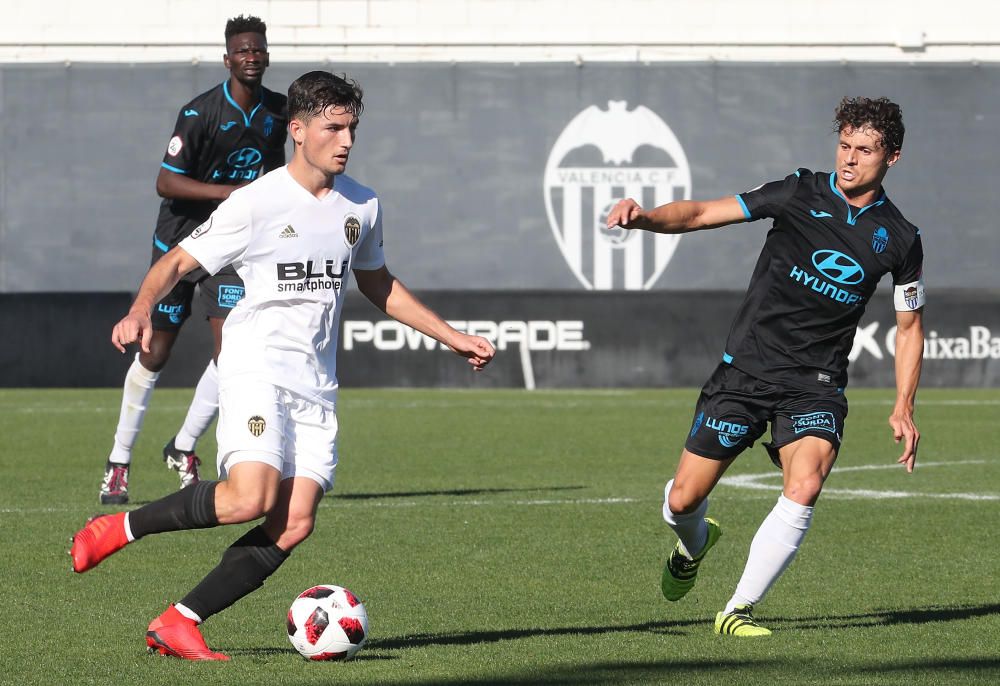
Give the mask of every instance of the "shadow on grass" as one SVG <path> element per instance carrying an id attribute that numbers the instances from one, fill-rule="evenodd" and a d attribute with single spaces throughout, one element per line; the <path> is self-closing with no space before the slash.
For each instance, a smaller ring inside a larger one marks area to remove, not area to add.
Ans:
<path id="1" fill-rule="evenodd" d="M 578 485 L 576 486 L 565 486 L 522 488 L 485 488 L 453 489 L 399 492 L 369 493 L 351 493 L 341 494 L 336 492 L 330 496 L 333 500 L 341 501 L 346 500 L 369 500 L 445 496 L 456 497 L 512 493 L 552 492 L 582 490 L 587 487 Z M 131 510 L 153 502 L 152 500 L 131 500 L 124 509 Z M 112 505 L 102 506 L 102 510 L 95 514 L 111 514 L 122 509 L 124 506 Z"/>
<path id="2" fill-rule="evenodd" d="M 500 677 L 441 679 L 404 682 L 408 684 L 540 684 L 556 686 L 638 683 L 684 684 L 692 676 L 699 676 L 698 683 L 706 683 L 705 678 L 716 678 L 725 683 L 761 683 L 761 677 L 769 683 L 772 677 L 776 683 L 796 683 L 788 678 L 801 679 L 800 683 L 822 683 L 830 676 L 830 660 L 806 659 L 789 656 L 763 659 L 743 658 L 668 659 L 638 662 L 612 661 L 548 667 L 542 666 L 528 674 L 517 674 Z M 891 664 L 877 663 L 837 664 L 836 671 L 837 683 L 875 684 L 884 678 L 895 677 L 908 672 L 924 677 L 936 674 L 949 680 L 985 676 L 1000 665 L 1000 659 L 987 658 L 948 660 L 909 660 Z"/>
<path id="3" fill-rule="evenodd" d="M 1000 614 L 1000 603 L 972 606 L 933 606 L 917 609 L 876 611 L 868 613 L 795 618 L 769 617 L 761 621 L 767 624 L 782 624 L 798 630 L 837 628 L 857 628 L 907 624 L 920 624 L 955 621 Z"/>
<path id="4" fill-rule="evenodd" d="M 820 683 L 830 668 L 829 660 L 775 657 L 721 659 L 714 657 L 635 661 L 607 661 L 567 665 L 539 665 L 529 673 L 475 677 L 463 676 L 455 679 L 405 680 L 406 684 L 497 684 L 590 685 L 646 682 L 659 683 L 683 682 L 685 673 L 730 681 L 736 669 L 745 677 L 761 678 L 770 675 L 787 677 L 792 669 L 806 683 Z M 687 628 L 697 626 L 700 632 L 706 628 L 707 620 L 646 621 L 631 625 L 564 627 L 473 631 L 436 634 L 419 634 L 372 640 L 353 661 L 390 661 L 404 658 L 403 650 L 433 646 L 461 646 L 540 637 L 598 635 L 632 632 L 644 632 L 662 635 L 685 635 Z M 981 682 L 972 678 L 1000 674 L 1000 656 L 893 660 L 888 657 L 882 660 L 837 664 L 837 678 L 845 683 L 876 683 L 883 679 L 911 673 L 915 676 Z M 932 607 L 916 610 L 891 610 L 823 617 L 769 618 L 769 622 L 786 626 L 788 632 L 829 628 L 837 629 L 953 621 L 1000 614 L 1000 603 L 975 606 Z M 292 647 L 220 649 L 234 657 L 298 656 Z M 776 639 L 765 639 L 759 645 L 768 646 Z M 741 646 L 755 645 L 744 641 Z"/>
<path id="5" fill-rule="evenodd" d="M 281 656 L 297 656 L 298 654 L 296 650 L 290 646 L 281 648 L 275 647 L 237 648 L 231 648 L 223 646 L 215 646 L 213 649 L 233 657 L 258 657 Z"/>
<path id="6" fill-rule="evenodd" d="M 439 490 L 400 492 L 370 493 L 358 493 L 336 494 L 332 496 L 334 500 L 365 500 L 399 498 L 428 497 L 439 496 L 462 496 L 510 493 L 549 492 L 579 490 L 586 488 L 582 486 L 562 486 L 560 487 L 510 488 L 449 489 Z"/>
<path id="7" fill-rule="evenodd" d="M 244 648 L 233 648 L 217 647 L 218 650 L 232 657 L 274 657 L 279 656 L 300 657 L 297 651 L 291 647 L 275 647 Z M 391 661 L 400 659 L 400 656 L 369 652 L 366 646 L 350 662 L 379 661 Z"/>
<path id="8" fill-rule="evenodd" d="M 631 632 L 644 632 L 668 635 L 685 635 L 680 629 L 689 626 L 705 626 L 705 620 L 686 620 L 682 621 L 659 621 L 628 625 L 595 627 L 591 626 L 494 630 L 472 631 L 456 633 L 432 634 L 419 634 L 378 639 L 374 639 L 368 644 L 371 649 L 392 650 L 432 646 L 472 645 L 510 640 L 551 636 L 598 635 Z"/>
<path id="9" fill-rule="evenodd" d="M 540 627 L 520 629 L 490 630 L 435 634 L 423 634 L 375 639 L 368 644 L 371 649 L 396 650 L 430 646 L 471 645 L 509 640 L 550 636 L 596 635 L 635 632 L 653 633 L 667 635 L 685 635 L 685 629 L 694 626 L 703 628 L 712 626 L 709 619 L 657 621 L 615 626 Z M 1000 603 L 976 606 L 932 607 L 915 610 L 890 610 L 861 614 L 795 618 L 764 618 L 763 622 L 769 626 L 784 625 L 789 630 L 857 628 L 899 624 L 918 624 L 946 621 L 954 621 L 1000 614 Z"/>

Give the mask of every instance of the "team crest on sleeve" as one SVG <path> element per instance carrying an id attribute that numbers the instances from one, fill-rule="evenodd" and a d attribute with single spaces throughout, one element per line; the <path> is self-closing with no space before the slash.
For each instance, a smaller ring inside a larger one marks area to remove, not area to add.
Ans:
<path id="1" fill-rule="evenodd" d="M 889 236 L 885 227 L 879 226 L 872 235 L 872 249 L 876 254 L 880 254 L 885 251 L 889 240 Z"/>
<path id="2" fill-rule="evenodd" d="M 894 304 L 896 311 L 913 311 L 922 308 L 925 304 L 925 289 L 923 280 L 921 275 L 917 281 L 905 284 L 899 284 L 894 287 Z"/>
<path id="3" fill-rule="evenodd" d="M 692 190 L 691 171 L 681 144 L 665 121 L 642 104 L 629 111 L 626 101 L 609 101 L 606 111 L 593 104 L 577 114 L 558 136 L 549 154 L 544 174 L 544 197 L 547 218 L 559 248 L 571 271 L 585 288 L 595 290 L 642 290 L 651 288 L 665 269 L 675 251 L 680 235 L 660 234 L 606 227 L 607 215 L 619 200 L 630 196 L 647 209 L 673 200 L 690 199 Z"/>
<path id="4" fill-rule="evenodd" d="M 350 213 L 345 216 L 344 225 L 344 234 L 347 245 L 351 248 L 355 246 L 360 238 L 362 229 L 361 220 L 357 215 Z"/>
<path id="5" fill-rule="evenodd" d="M 167 152 L 171 157 L 175 157 L 180 153 L 183 148 L 183 142 L 179 136 L 175 135 L 170 140 L 167 147 Z"/>
<path id="6" fill-rule="evenodd" d="M 248 428 L 250 432 L 254 437 L 258 437 L 262 435 L 266 427 L 265 419 L 258 415 L 251 416 L 248 421 Z"/>

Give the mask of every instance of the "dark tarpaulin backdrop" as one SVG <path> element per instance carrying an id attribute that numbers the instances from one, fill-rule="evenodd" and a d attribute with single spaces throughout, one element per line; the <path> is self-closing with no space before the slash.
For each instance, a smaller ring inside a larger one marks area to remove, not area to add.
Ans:
<path id="1" fill-rule="evenodd" d="M 740 192 L 791 173 L 797 166 L 829 171 L 834 159 L 833 110 L 843 95 L 887 95 L 902 104 L 907 130 L 902 161 L 889 173 L 885 188 L 907 217 L 923 229 L 928 295 L 951 288 L 1000 288 L 1000 242 L 995 227 L 1000 195 L 993 190 L 1000 102 L 1000 65 L 705 63 L 496 64 L 277 64 L 268 71 L 264 84 L 282 92 L 297 75 L 317 67 L 349 72 L 366 90 L 366 107 L 348 173 L 377 190 L 385 208 L 386 246 L 390 267 L 416 289 L 583 290 L 558 246 L 545 211 L 544 172 L 551 149 L 571 120 L 590 106 L 607 110 L 609 101 L 627 101 L 627 108 L 647 107 L 669 127 L 686 156 L 692 197 L 705 199 Z M 222 65 L 73 65 L 0 65 L 0 291 L 134 291 L 146 268 L 158 203 L 153 184 L 179 108 L 192 97 L 227 77 Z M 653 289 L 743 290 L 768 226 L 759 222 L 730 230 L 683 236 Z M 583 147 L 576 162 L 615 170 L 641 164 L 648 145 L 630 162 L 606 162 Z M 628 123 L 594 133 L 608 141 L 627 135 Z"/>

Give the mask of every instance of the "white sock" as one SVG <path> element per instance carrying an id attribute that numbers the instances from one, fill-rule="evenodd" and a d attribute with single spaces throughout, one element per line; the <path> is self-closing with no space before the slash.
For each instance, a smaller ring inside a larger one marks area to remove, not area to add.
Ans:
<path id="1" fill-rule="evenodd" d="M 182 604 L 180 603 L 175 603 L 174 606 L 178 611 L 183 616 L 194 621 L 200 625 L 203 621 L 199 615 Z"/>
<path id="2" fill-rule="evenodd" d="M 114 445 L 108 459 L 112 462 L 122 464 L 129 464 L 131 460 L 131 451 L 141 428 L 149 400 L 159 376 L 158 372 L 149 371 L 140 364 L 138 353 L 135 358 L 126 375 L 123 387 L 123 393 L 119 419 L 114 439 Z"/>
<path id="3" fill-rule="evenodd" d="M 202 375 L 196 387 L 194 396 L 181 429 L 176 434 L 174 442 L 175 448 L 187 452 L 194 450 L 197 441 L 207 430 L 218 412 L 218 375 L 215 361 L 211 360 Z"/>
<path id="4" fill-rule="evenodd" d="M 708 497 L 703 501 L 695 511 L 687 514 L 674 514 L 669 507 L 669 495 L 674 481 L 672 478 L 666 485 L 664 492 L 664 502 L 662 510 L 663 517 L 666 522 L 678 536 L 684 552 L 691 558 L 700 553 L 707 541 L 708 527 L 704 519 L 708 505 Z"/>
<path id="5" fill-rule="evenodd" d="M 123 520 L 125 534 L 128 541 L 132 543 L 135 539 L 131 529 L 129 519 L 130 513 L 127 511 Z"/>
<path id="6" fill-rule="evenodd" d="M 777 503 L 761 525 L 751 544 L 747 563 L 734 595 L 725 608 L 725 612 L 730 612 L 738 605 L 756 605 L 793 560 L 810 525 L 814 508 L 796 503 L 781 494 Z"/>

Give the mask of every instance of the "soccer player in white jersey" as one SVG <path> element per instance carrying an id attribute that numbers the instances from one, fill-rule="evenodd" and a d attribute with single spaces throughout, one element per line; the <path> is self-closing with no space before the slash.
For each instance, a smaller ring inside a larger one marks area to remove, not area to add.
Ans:
<path id="1" fill-rule="evenodd" d="M 349 275 L 353 271 L 360 291 L 386 314 L 440 341 L 480 371 L 496 352 L 488 340 L 455 330 L 412 295 L 384 264 L 381 205 L 375 193 L 344 174 L 363 107 L 361 90 L 355 82 L 320 70 L 301 75 L 289 88 L 289 132 L 295 145 L 291 163 L 234 192 L 205 222 L 150 269 L 127 316 L 113 328 L 112 343 L 120 349 L 137 340 L 145 350 L 151 337 L 150 309 L 184 274 L 201 266 L 211 274 L 232 263 L 246 284 L 246 294 L 226 320 L 219 370 L 220 403 L 218 468 L 223 481 L 202 481 L 131 512 L 94 517 L 74 537 L 71 552 L 74 572 L 83 573 L 126 545 L 149 534 L 263 520 L 224 551 L 221 561 L 190 593 L 151 622 L 145 638 L 151 651 L 192 660 L 227 660 L 227 656 L 209 649 L 196 626 L 258 588 L 313 531 L 318 503 L 334 482 L 337 431 L 335 366 L 340 315 Z"/>

